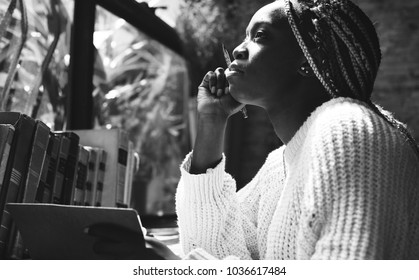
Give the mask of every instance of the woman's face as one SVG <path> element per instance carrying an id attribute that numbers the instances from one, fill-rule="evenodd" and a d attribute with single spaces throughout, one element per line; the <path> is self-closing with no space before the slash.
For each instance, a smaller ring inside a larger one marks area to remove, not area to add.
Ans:
<path id="1" fill-rule="evenodd" d="M 247 104 L 257 105 L 265 108 L 272 106 L 283 101 L 285 97 L 289 99 L 289 94 L 294 86 L 298 77 L 297 70 L 301 62 L 303 55 L 289 26 L 283 7 L 283 1 L 277 1 L 263 7 L 254 14 L 247 28 L 245 40 L 233 51 L 234 60 L 230 67 L 225 73 L 230 86 L 231 95 L 238 101 Z"/>

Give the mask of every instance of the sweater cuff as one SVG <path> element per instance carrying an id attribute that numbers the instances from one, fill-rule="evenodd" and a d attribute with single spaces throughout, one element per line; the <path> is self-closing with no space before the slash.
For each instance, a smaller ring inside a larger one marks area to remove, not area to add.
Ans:
<path id="1" fill-rule="evenodd" d="M 198 248 L 193 250 L 183 258 L 185 259 L 183 260 L 217 260 L 217 258 L 216 258 L 204 250 L 200 248 Z"/>
<path id="2" fill-rule="evenodd" d="M 206 192 L 211 192 L 211 194 L 216 194 L 221 195 L 225 190 L 224 186 L 225 174 L 225 155 L 223 154 L 220 162 L 213 168 L 208 168 L 205 173 L 199 174 L 193 174 L 189 173 L 192 157 L 192 150 L 186 157 L 180 167 L 181 175 L 184 185 L 189 186 L 188 192 L 191 197 L 200 197 L 204 199 L 203 201 L 213 197 L 212 195 L 208 196 Z"/>
<path id="3" fill-rule="evenodd" d="M 218 259 L 201 248 L 197 248 L 192 251 L 183 258 L 183 260 L 220 260 Z M 231 255 L 227 257 L 222 260 L 239 260 L 241 259 L 237 257 Z"/>

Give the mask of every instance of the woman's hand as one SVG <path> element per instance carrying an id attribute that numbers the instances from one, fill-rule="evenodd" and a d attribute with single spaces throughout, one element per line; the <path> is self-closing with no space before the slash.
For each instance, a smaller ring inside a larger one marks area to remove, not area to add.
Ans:
<path id="1" fill-rule="evenodd" d="M 194 145 L 191 163 L 189 172 L 192 174 L 200 174 L 205 173 L 208 168 L 214 168 L 220 162 L 224 148 L 224 137 L 227 121 L 229 117 L 240 110 L 244 105 L 233 99 L 229 91 L 229 86 L 222 68 L 218 68 L 213 72 L 208 72 L 203 79 L 198 89 L 197 102 L 198 119 L 197 124 L 197 134 Z"/>
<path id="2" fill-rule="evenodd" d="M 177 260 L 181 259 L 178 255 L 174 254 L 166 245 L 157 239 L 149 236 L 145 236 L 146 246 L 147 249 L 152 251 L 158 256 L 165 260 Z"/>
<path id="3" fill-rule="evenodd" d="M 197 103 L 197 108 L 199 116 L 222 117 L 226 119 L 230 116 L 239 111 L 244 105 L 236 101 L 231 95 L 229 91 L 229 86 L 225 76 L 223 68 L 219 67 L 215 71 L 211 71 L 207 72 L 198 88 Z"/>
<path id="4" fill-rule="evenodd" d="M 94 252 L 102 256 L 107 259 L 155 259 L 181 259 L 176 255 L 164 244 L 158 240 L 147 236 L 143 238 L 143 235 L 139 234 L 139 233 L 123 227 L 111 224 L 96 224 L 88 227 L 87 234 L 96 238 L 93 248 Z"/>

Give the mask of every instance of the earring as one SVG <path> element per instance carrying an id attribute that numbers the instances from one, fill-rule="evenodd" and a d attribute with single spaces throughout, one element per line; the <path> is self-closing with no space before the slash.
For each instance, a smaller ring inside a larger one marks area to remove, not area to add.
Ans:
<path id="1" fill-rule="evenodd" d="M 302 66 L 301 69 L 302 72 L 307 75 L 311 72 L 309 72 L 309 67 Z"/>
<path id="2" fill-rule="evenodd" d="M 310 66 L 305 64 L 301 66 L 297 72 L 301 75 L 307 77 L 308 77 L 312 76 L 313 72 Z"/>

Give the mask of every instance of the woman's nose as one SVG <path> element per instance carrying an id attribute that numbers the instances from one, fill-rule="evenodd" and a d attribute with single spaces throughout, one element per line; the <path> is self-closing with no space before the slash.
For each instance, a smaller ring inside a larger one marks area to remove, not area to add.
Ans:
<path id="1" fill-rule="evenodd" d="M 246 47 L 245 46 L 245 42 L 244 42 L 239 45 L 233 50 L 233 56 L 235 60 L 238 60 L 247 59 L 248 55 L 248 52 Z"/>

